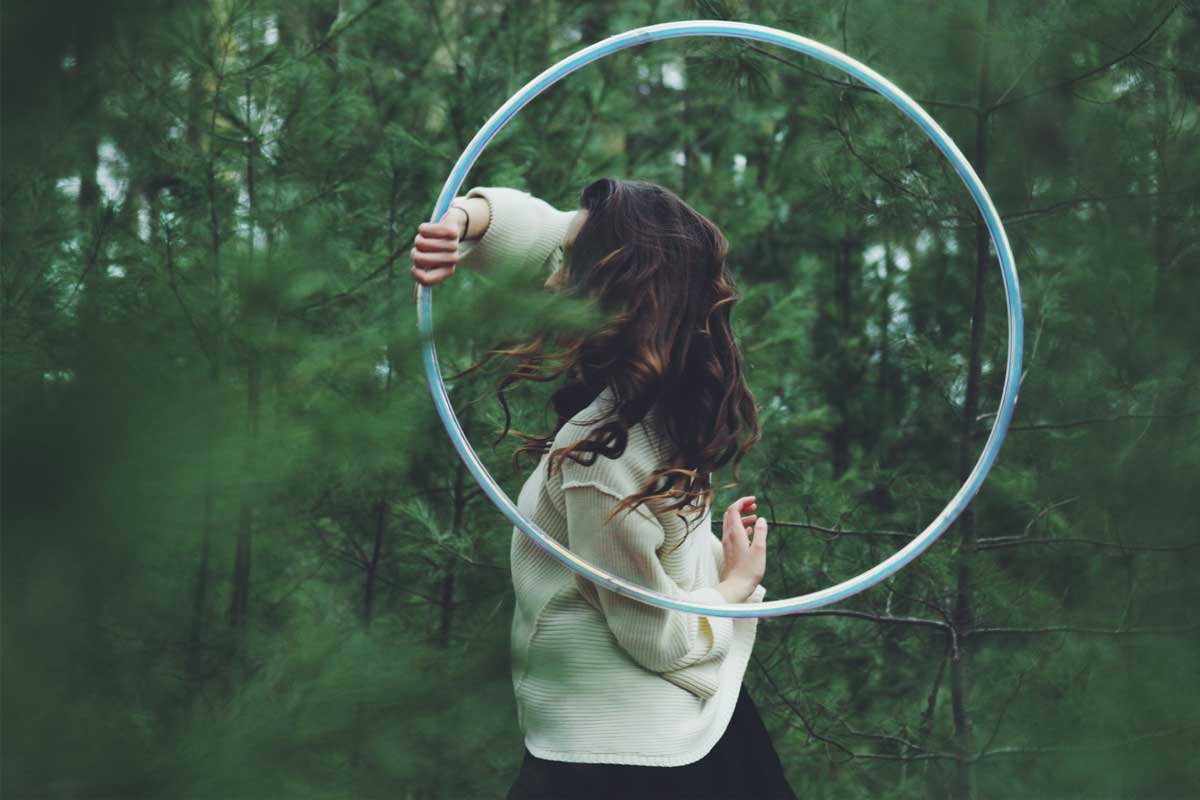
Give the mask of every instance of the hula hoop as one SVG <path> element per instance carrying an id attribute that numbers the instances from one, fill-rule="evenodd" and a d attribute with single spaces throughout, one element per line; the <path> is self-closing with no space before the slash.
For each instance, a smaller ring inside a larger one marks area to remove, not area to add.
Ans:
<path id="1" fill-rule="evenodd" d="M 444 215 L 470 169 L 488 143 L 525 104 L 570 73 L 609 54 L 652 41 L 694 36 L 735 37 L 775 44 L 809 55 L 833 66 L 871 86 L 916 122 L 952 163 L 980 209 L 1000 259 L 1006 293 L 1009 340 L 1006 373 L 999 410 L 983 452 L 962 487 L 925 530 L 902 549 L 868 571 L 826 589 L 793 598 L 756 603 L 714 604 L 688 602 L 648 589 L 585 562 L 540 529 L 519 510 L 490 475 L 467 440 L 448 399 L 432 337 L 432 288 L 418 285 L 417 306 L 425 372 L 438 413 L 460 457 L 491 500 L 510 521 L 559 562 L 598 585 L 661 608 L 725 617 L 769 617 L 798 613 L 840 601 L 866 589 L 896 573 L 932 545 L 974 497 L 995 460 L 1011 420 L 1019 389 L 1023 334 L 1023 320 L 1013 254 L 996 209 L 973 168 L 946 133 L 915 101 L 885 78 L 859 62 L 823 44 L 779 29 L 747 23 L 707 20 L 690 20 L 654 24 L 614 35 L 574 53 L 532 79 L 497 110 L 468 144 L 444 185 L 430 221 L 437 221 Z"/>

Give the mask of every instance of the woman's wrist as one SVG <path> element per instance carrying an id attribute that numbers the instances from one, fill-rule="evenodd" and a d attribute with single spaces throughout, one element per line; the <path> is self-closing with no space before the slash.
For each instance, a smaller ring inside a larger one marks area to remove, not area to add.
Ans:
<path id="1" fill-rule="evenodd" d="M 458 196 L 451 202 L 450 209 L 457 209 L 461 212 L 454 215 L 455 220 L 463 220 L 458 223 L 461 233 L 459 239 L 464 240 L 481 238 L 486 232 L 490 225 L 491 217 L 491 207 L 486 198 L 479 196 Z"/>
<path id="2" fill-rule="evenodd" d="M 728 603 L 742 603 L 752 594 L 755 587 L 747 586 L 744 582 L 726 578 L 718 584 L 717 588 Z"/>
<path id="3" fill-rule="evenodd" d="M 458 237 L 460 241 L 466 239 L 469 232 L 470 222 L 470 215 L 468 210 L 461 205 L 452 203 L 447 214 L 451 211 L 457 211 L 453 218 L 456 222 L 456 226 L 459 233 Z"/>

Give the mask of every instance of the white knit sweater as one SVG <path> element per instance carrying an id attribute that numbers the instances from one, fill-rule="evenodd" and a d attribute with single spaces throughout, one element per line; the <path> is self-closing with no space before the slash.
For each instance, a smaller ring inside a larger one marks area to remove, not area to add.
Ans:
<path id="1" fill-rule="evenodd" d="M 559 761 L 679 767 L 706 756 L 725 731 L 733 712 L 756 635 L 758 618 L 713 617 L 657 608 L 597 586 L 547 555 L 530 537 L 514 525 L 510 553 L 516 604 L 511 628 L 512 678 L 520 724 L 528 751 L 540 758 Z M 668 445 L 654 412 L 630 429 L 626 450 L 617 460 L 601 457 L 590 467 L 567 459 L 548 477 L 546 455 L 521 488 L 517 506 L 545 532 L 590 563 L 663 594 L 718 604 L 727 602 L 717 589 L 723 555 L 721 542 L 711 531 L 711 510 L 686 535 L 683 521 L 657 501 L 603 522 L 623 497 L 636 493 L 652 472 L 667 463 Z M 473 187 L 466 195 L 486 198 L 491 210 L 491 225 L 479 240 L 461 242 L 459 265 L 489 268 L 502 262 L 552 271 L 562 264 L 564 238 L 574 212 L 563 212 L 523 191 L 500 187 Z M 554 449 L 579 441 L 611 410 L 612 392 L 607 388 L 557 433 Z M 761 602 L 767 589 L 760 584 L 747 602 Z"/>

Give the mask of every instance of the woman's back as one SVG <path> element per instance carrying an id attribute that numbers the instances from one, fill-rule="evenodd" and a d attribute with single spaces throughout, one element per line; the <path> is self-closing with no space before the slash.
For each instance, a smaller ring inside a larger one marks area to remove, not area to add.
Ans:
<path id="1" fill-rule="evenodd" d="M 677 766 L 702 758 L 720 738 L 732 715 L 756 634 L 757 618 L 710 617 L 661 609 L 596 586 L 557 561 L 515 526 L 510 550 L 516 604 L 512 627 L 512 676 L 520 723 L 529 751 L 540 758 L 578 762 Z M 548 476 L 546 455 L 521 489 L 517 506 L 551 537 L 588 562 L 656 591 L 701 602 L 725 603 L 718 590 L 722 544 L 712 533 L 708 513 L 688 535 L 673 511 L 661 515 L 642 507 L 603 522 L 619 501 L 632 493 L 662 463 L 662 440 L 650 417 L 630 429 L 626 449 L 617 460 L 600 456 L 588 467 L 567 459 Z M 553 447 L 563 447 L 587 436 L 591 426 L 581 423 L 602 416 L 612 393 L 607 389 L 560 430 Z M 748 602 L 760 602 L 766 590 L 760 585 Z"/>

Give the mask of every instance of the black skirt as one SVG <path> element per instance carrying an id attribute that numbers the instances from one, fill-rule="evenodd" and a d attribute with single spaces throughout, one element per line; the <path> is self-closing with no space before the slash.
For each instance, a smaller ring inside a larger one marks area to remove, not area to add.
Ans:
<path id="1" fill-rule="evenodd" d="M 625 800 L 671 800 L 675 798 L 691 800 L 798 800 L 788 783 L 778 755 L 755 705 L 743 683 L 728 729 L 711 751 L 698 761 L 677 767 L 561 762 L 538 758 L 526 750 L 518 776 L 505 800 L 587 800 L 591 798 L 621 798 Z"/>

